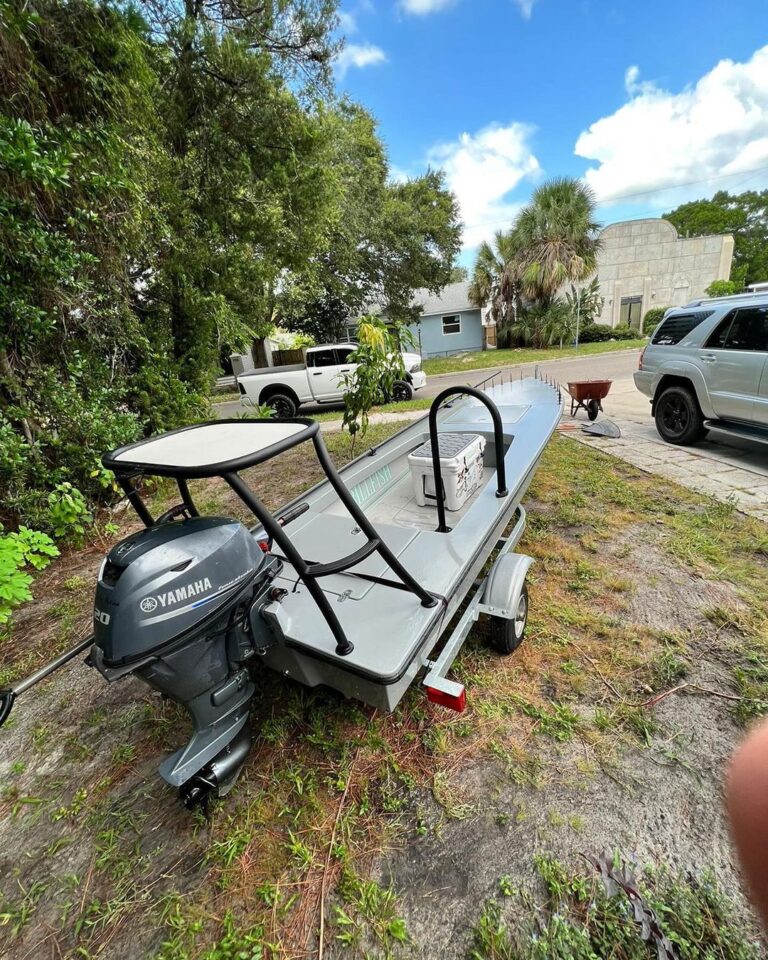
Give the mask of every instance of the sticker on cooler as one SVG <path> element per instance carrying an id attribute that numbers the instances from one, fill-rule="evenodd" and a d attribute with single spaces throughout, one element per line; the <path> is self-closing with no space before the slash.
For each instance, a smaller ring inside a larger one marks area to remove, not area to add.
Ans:
<path id="1" fill-rule="evenodd" d="M 442 433 L 438 435 L 441 474 L 444 491 L 445 508 L 450 511 L 459 511 L 483 480 L 483 456 L 486 438 L 476 434 Z M 415 497 L 419 506 L 435 505 L 436 491 L 432 459 L 431 442 L 427 440 L 409 454 L 408 458 Z"/>

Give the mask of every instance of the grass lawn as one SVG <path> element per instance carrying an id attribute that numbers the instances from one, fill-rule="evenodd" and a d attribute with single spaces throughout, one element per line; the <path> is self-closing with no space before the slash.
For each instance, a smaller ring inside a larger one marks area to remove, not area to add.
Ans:
<path id="1" fill-rule="evenodd" d="M 448 357 L 438 357 L 424 360 L 423 369 L 428 376 L 432 375 L 478 369 L 490 369 L 501 366 L 540 362 L 638 348 L 646 345 L 647 339 L 643 339 L 582 344 L 577 351 L 574 347 L 552 348 L 538 350 L 525 348 L 505 349 L 464 353 Z"/>
<path id="2" fill-rule="evenodd" d="M 391 716 L 258 670 L 252 721 L 255 745 L 234 791 L 214 805 L 209 820 L 185 812 L 154 772 L 160 761 L 187 738 L 188 720 L 133 679 L 109 685 L 79 662 L 21 699 L 0 735 L 0 930 L 3 957 L 151 957 L 157 960 L 289 960 L 318 955 L 321 917 L 325 960 L 441 957 L 445 960 L 535 960 L 603 956 L 642 960 L 657 955 L 654 944 L 642 942 L 622 887 L 607 894 L 582 854 L 638 858 L 636 882 L 664 932 L 680 946 L 680 959 L 758 960 L 754 929 L 738 890 L 721 811 L 723 764 L 746 723 L 768 710 L 768 539 L 766 525 L 560 436 L 550 443 L 526 501 L 530 523 L 520 549 L 536 559 L 530 574 L 531 618 L 525 644 L 507 659 L 490 651 L 482 622 L 462 650 L 452 674 L 468 687 L 468 710 L 458 715 L 429 704 L 416 685 Z M 0 642 L 0 685 L 50 658 L 90 629 L 92 585 L 109 538 L 105 536 L 58 559 L 33 585 L 36 600 L 20 609 Z M 309 451 L 298 447 L 275 463 L 247 473 L 273 509 L 318 479 Z M 204 511 L 236 515 L 232 493 L 219 481 L 196 481 L 195 496 Z M 348 458 L 349 436 L 334 433 L 325 439 L 337 463 Z M 373 426 L 358 449 L 384 440 L 397 426 Z M 172 495 L 168 487 L 155 492 L 158 507 Z M 136 527 L 126 514 L 119 537 Z"/>
<path id="3" fill-rule="evenodd" d="M 411 400 L 402 402 L 383 404 L 372 408 L 371 415 L 378 413 L 399 413 L 413 411 L 428 411 L 432 402 L 431 398 L 418 396 Z M 317 413 L 306 414 L 319 422 L 328 421 L 341 420 L 343 416 L 343 407 L 335 410 Z"/>

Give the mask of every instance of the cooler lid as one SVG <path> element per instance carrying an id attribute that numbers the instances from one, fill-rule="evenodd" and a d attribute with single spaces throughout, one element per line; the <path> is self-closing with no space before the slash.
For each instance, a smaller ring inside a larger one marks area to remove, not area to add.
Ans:
<path id="1" fill-rule="evenodd" d="M 477 434 L 453 433 L 438 433 L 438 446 L 440 459 L 452 459 L 457 457 L 475 443 L 481 437 Z M 431 441 L 427 440 L 409 454 L 409 458 L 425 459 L 431 461 L 432 457 Z"/>

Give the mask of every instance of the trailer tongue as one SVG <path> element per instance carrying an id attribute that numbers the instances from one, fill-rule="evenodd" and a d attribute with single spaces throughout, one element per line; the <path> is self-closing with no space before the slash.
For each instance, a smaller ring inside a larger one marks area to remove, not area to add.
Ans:
<path id="1" fill-rule="evenodd" d="M 426 422 L 419 420 L 337 472 L 313 420 L 223 421 L 194 425 L 124 447 L 104 458 L 147 528 L 115 545 L 102 564 L 96 590 L 93 636 L 0 696 L 0 725 L 6 719 L 17 696 L 90 647 L 87 661 L 111 683 L 132 674 L 187 709 L 195 729 L 189 743 L 161 763 L 160 773 L 190 807 L 231 788 L 250 749 L 249 710 L 254 691 L 253 667 L 269 667 L 308 686 L 324 685 L 380 708 L 393 710 L 411 683 L 421 677 L 430 701 L 463 710 L 467 693 L 446 675 L 472 626 L 481 614 L 492 617 L 492 642 L 501 653 L 510 653 L 521 643 L 529 608 L 525 576 L 532 560 L 512 552 L 523 532 L 526 518 L 520 502 L 561 413 L 560 389 L 537 379 L 492 384 L 483 392 L 466 386 L 445 391 L 434 401 Z M 305 443 L 311 443 L 327 479 L 273 516 L 240 473 Z M 258 525 L 252 530 L 227 517 L 200 517 L 187 481 L 221 476 L 254 514 Z M 142 476 L 172 477 L 182 502 L 154 519 L 135 485 Z M 446 627 L 467 596 L 471 597 L 454 629 L 446 636 Z M 481 576 L 491 556 L 495 559 L 486 577 Z"/>

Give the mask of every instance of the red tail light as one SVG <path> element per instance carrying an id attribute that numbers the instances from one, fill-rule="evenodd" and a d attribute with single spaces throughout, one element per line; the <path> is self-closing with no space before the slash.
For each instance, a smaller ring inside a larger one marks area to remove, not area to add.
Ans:
<path id="1" fill-rule="evenodd" d="M 466 706 L 466 692 L 462 686 L 460 694 L 450 694 L 440 690 L 426 686 L 428 701 L 444 706 L 457 712 L 463 712 Z"/>

